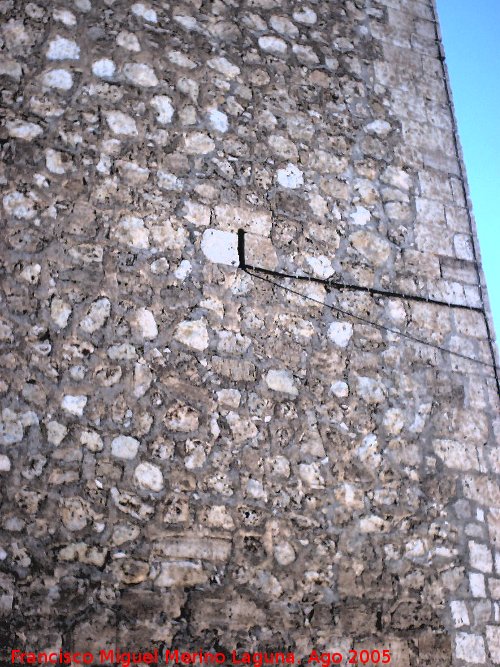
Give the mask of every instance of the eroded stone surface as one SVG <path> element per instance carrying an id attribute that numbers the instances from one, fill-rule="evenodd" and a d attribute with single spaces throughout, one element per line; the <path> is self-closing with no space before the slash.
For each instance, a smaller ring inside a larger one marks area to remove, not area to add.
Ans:
<path id="1" fill-rule="evenodd" d="M 130 2 L 83 0 L 57 4 L 0 2 L 2 103 L 2 311 L 0 315 L 0 497 L 0 608 L 3 646 L 40 651 L 60 646 L 89 651 L 98 642 L 136 651 L 158 647 L 266 651 L 289 647 L 305 662 L 311 650 L 390 649 L 394 666 L 499 663 L 500 525 L 498 398 L 491 369 L 398 335 L 396 331 L 491 362 L 483 313 L 402 299 L 401 292 L 463 305 L 481 306 L 473 243 L 430 1 L 330 2 Z M 238 232 L 245 231 L 245 263 L 304 278 L 299 280 L 241 269 Z M 320 284 L 326 280 L 394 292 L 392 297 Z"/>

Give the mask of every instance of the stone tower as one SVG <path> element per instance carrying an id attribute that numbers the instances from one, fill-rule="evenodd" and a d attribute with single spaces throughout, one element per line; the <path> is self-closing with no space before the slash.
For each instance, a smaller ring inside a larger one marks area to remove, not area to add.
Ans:
<path id="1" fill-rule="evenodd" d="M 287 651 L 307 664 L 313 650 L 375 664 L 402 666 L 500 665 L 500 472 L 498 379 L 493 336 L 432 0 L 143 0 L 76 0 L 55 2 L 1 0 L 2 155 L 2 232 L 0 488 L 0 596 L 2 664 L 10 664 L 10 650 L 87 652 L 100 665 L 100 651 L 158 651 L 161 665 L 168 649 L 230 653 Z"/>

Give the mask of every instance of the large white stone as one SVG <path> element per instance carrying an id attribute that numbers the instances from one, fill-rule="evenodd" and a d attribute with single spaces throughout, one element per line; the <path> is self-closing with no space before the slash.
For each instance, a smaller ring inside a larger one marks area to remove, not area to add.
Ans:
<path id="1" fill-rule="evenodd" d="M 363 226 L 367 224 L 370 220 L 371 216 L 370 212 L 362 206 L 356 206 L 355 211 L 351 214 L 350 218 L 352 223 L 356 225 Z"/>
<path id="2" fill-rule="evenodd" d="M 272 36 L 263 36 L 258 39 L 258 44 L 261 49 L 266 52 L 271 53 L 275 55 L 282 55 L 286 54 L 287 50 L 287 44 L 283 39 Z"/>
<path id="3" fill-rule="evenodd" d="M 192 263 L 188 260 L 182 260 L 177 268 L 174 272 L 174 276 L 179 280 L 184 281 L 190 274 L 192 270 Z"/>
<path id="4" fill-rule="evenodd" d="M 54 69 L 46 72 L 43 76 L 43 84 L 48 87 L 63 90 L 70 90 L 73 85 L 73 78 L 72 74 L 68 71 L 64 69 Z"/>
<path id="5" fill-rule="evenodd" d="M 160 468 L 148 462 L 142 462 L 136 468 L 134 474 L 135 481 L 141 488 L 157 492 L 163 488 L 163 476 Z"/>
<path id="6" fill-rule="evenodd" d="M 304 45 L 298 44 L 294 44 L 292 48 L 293 53 L 297 58 L 300 63 L 309 66 L 319 64 L 319 59 L 316 53 L 312 47 Z"/>
<path id="7" fill-rule="evenodd" d="M 158 336 L 158 328 L 153 313 L 149 310 L 145 308 L 140 308 L 135 311 L 132 317 L 131 321 L 133 333 L 144 340 L 152 340 Z"/>
<path id="8" fill-rule="evenodd" d="M 23 193 L 16 191 L 5 194 L 3 198 L 3 206 L 7 214 L 15 217 L 19 219 L 32 220 L 36 215 L 36 211 L 34 201 L 27 197 Z"/>
<path id="9" fill-rule="evenodd" d="M 240 68 L 233 64 L 224 57 L 215 57 L 207 61 L 207 65 L 211 68 L 217 71 L 222 74 L 228 79 L 232 79 L 240 74 Z"/>
<path id="10" fill-rule="evenodd" d="M 135 121 L 131 116 L 120 111 L 109 111 L 104 113 L 108 125 L 112 132 L 117 135 L 133 136 L 137 136 L 138 133 Z"/>
<path id="11" fill-rule="evenodd" d="M 238 241 L 237 234 L 229 232 L 208 228 L 203 234 L 201 245 L 202 252 L 210 261 L 231 266 L 239 266 L 238 247 Z"/>
<path id="12" fill-rule="evenodd" d="M 359 526 L 360 532 L 365 533 L 379 533 L 384 530 L 387 530 L 387 523 L 379 516 L 373 514 L 363 518 L 359 522 Z"/>
<path id="13" fill-rule="evenodd" d="M 470 663 L 485 663 L 486 659 L 486 656 L 483 637 L 480 635 L 466 633 L 460 632 L 462 633 L 457 633 L 455 641 L 456 653 L 456 659 Z"/>
<path id="14" fill-rule="evenodd" d="M 197 64 L 183 53 L 184 52 L 176 50 L 172 50 L 168 52 L 167 56 L 170 61 L 171 62 L 176 65 L 188 69 L 193 69 L 197 67 Z"/>
<path id="15" fill-rule="evenodd" d="M 61 22 L 68 27 L 72 27 L 76 26 L 77 22 L 76 16 L 69 10 L 60 8 L 53 9 L 53 16 L 54 20 Z"/>
<path id="16" fill-rule="evenodd" d="M 459 441 L 444 439 L 436 439 L 433 444 L 435 453 L 442 459 L 446 467 L 461 470 L 480 470 L 480 463 L 475 445 Z"/>
<path id="17" fill-rule="evenodd" d="M 65 395 L 61 402 L 61 406 L 66 412 L 75 416 L 82 416 L 85 407 L 87 403 L 87 397 L 82 395 Z"/>
<path id="18" fill-rule="evenodd" d="M 68 430 L 66 426 L 52 419 L 47 425 L 47 438 L 48 442 L 56 446 L 58 446 L 62 441 L 67 434 Z"/>
<path id="19" fill-rule="evenodd" d="M 66 167 L 63 160 L 63 154 L 50 148 L 45 151 L 45 157 L 46 166 L 49 171 L 54 174 L 61 175 L 66 173 Z"/>
<path id="20" fill-rule="evenodd" d="M 269 22 L 273 30 L 281 34 L 293 38 L 297 38 L 299 31 L 296 25 L 286 17 L 282 16 L 274 15 L 270 18 Z"/>
<path id="21" fill-rule="evenodd" d="M 376 135 L 385 137 L 391 130 L 391 125 L 386 121 L 377 119 L 365 126 L 366 131 L 370 134 L 374 134 Z"/>
<path id="22" fill-rule="evenodd" d="M 74 4 L 77 9 L 83 13 L 85 13 L 89 12 L 92 8 L 92 6 L 90 0 L 74 0 Z"/>
<path id="23" fill-rule="evenodd" d="M 157 23 L 157 14 L 155 10 L 149 6 L 148 6 L 143 3 L 139 2 L 135 3 L 131 6 L 131 10 L 134 15 L 144 19 L 145 20 L 152 23 Z"/>
<path id="24" fill-rule="evenodd" d="M 205 583 L 209 577 L 208 572 L 204 570 L 200 561 L 175 560 L 177 561 L 162 562 L 160 572 L 154 583 L 156 587 L 173 587 L 179 589 L 190 587 Z"/>
<path id="25" fill-rule="evenodd" d="M 217 392 L 217 397 L 219 402 L 226 407 L 237 408 L 239 407 L 241 399 L 241 394 L 239 390 L 233 389 L 223 389 L 218 391 Z"/>
<path id="26" fill-rule="evenodd" d="M 8 456 L 4 455 L 0 455 L 0 472 L 9 472 L 11 468 L 11 462 Z"/>
<path id="27" fill-rule="evenodd" d="M 317 15 L 315 11 L 311 8 L 307 7 L 302 7 L 301 9 L 294 12 L 292 16 L 294 20 L 305 25 L 314 25 L 317 20 Z"/>
<path id="28" fill-rule="evenodd" d="M 80 323 L 81 328 L 88 333 L 93 333 L 105 325 L 106 320 L 109 316 L 111 309 L 111 305 L 109 299 L 105 297 L 103 297 L 94 302 L 91 306 L 87 315 L 82 320 Z"/>
<path id="29" fill-rule="evenodd" d="M 258 429 L 253 421 L 245 418 L 241 418 L 239 414 L 231 410 L 226 416 L 226 420 L 230 427 L 234 442 L 242 442 L 245 440 L 255 438 L 258 434 Z"/>
<path id="30" fill-rule="evenodd" d="M 268 387 L 274 391 L 286 393 L 292 396 L 297 396 L 298 392 L 297 388 L 293 382 L 293 376 L 290 371 L 284 370 L 270 369 L 266 375 L 265 380 Z"/>
<path id="31" fill-rule="evenodd" d="M 21 441 L 24 434 L 23 424 L 19 421 L 17 413 L 14 412 L 8 408 L 5 408 L 2 412 L 2 416 L 0 420 L 0 445 L 10 445 Z"/>
<path id="32" fill-rule="evenodd" d="M 184 204 L 182 215 L 186 220 L 197 226 L 202 226 L 206 227 L 210 222 L 211 216 L 211 212 L 209 207 L 190 200 L 186 200 Z"/>
<path id="33" fill-rule="evenodd" d="M 223 133 L 227 132 L 229 125 L 228 118 L 226 114 L 216 109 L 209 109 L 207 112 L 207 117 L 209 125 L 213 130 Z"/>
<path id="34" fill-rule="evenodd" d="M 334 270 L 329 259 L 325 255 L 321 255 L 317 257 L 310 256 L 306 256 L 306 261 L 313 271 L 316 276 L 322 279 L 327 279 L 334 274 Z"/>
<path id="35" fill-rule="evenodd" d="M 497 665 L 500 664 L 500 626 L 496 625 L 488 625 L 486 628 L 486 635 L 488 643 L 488 647 L 490 652 L 493 663 Z"/>
<path id="36" fill-rule="evenodd" d="M 485 573 L 491 573 L 493 569 L 493 561 L 491 551 L 487 545 L 482 543 L 478 543 L 474 541 L 469 541 L 470 565 L 475 569 Z"/>
<path id="37" fill-rule="evenodd" d="M 137 399 L 141 397 L 148 391 L 153 379 L 153 375 L 147 364 L 143 359 L 135 364 L 134 371 L 134 395 Z"/>
<path id="38" fill-rule="evenodd" d="M 103 441 L 101 437 L 97 432 L 93 431 L 82 431 L 80 435 L 80 440 L 81 444 L 85 445 L 90 451 L 95 452 L 101 451 L 104 447 Z"/>
<path id="39" fill-rule="evenodd" d="M 172 120 L 174 113 L 174 109 L 171 98 L 165 95 L 159 95 L 153 97 L 151 101 L 151 106 L 157 111 L 157 115 L 156 120 L 159 124 L 169 124 Z"/>
<path id="40" fill-rule="evenodd" d="M 283 187 L 290 189 L 296 189 L 304 184 L 303 176 L 303 172 L 297 167 L 293 163 L 288 163 L 286 167 L 277 170 L 277 180 L 279 184 Z"/>
<path id="41" fill-rule="evenodd" d="M 170 266 L 166 258 L 161 258 L 156 260 L 151 263 L 150 268 L 153 273 L 157 275 L 166 275 L 168 272 Z"/>
<path id="42" fill-rule="evenodd" d="M 72 312 L 72 308 L 68 303 L 57 297 L 55 297 L 51 303 L 51 317 L 54 322 L 58 327 L 63 328 L 67 325 L 70 316 Z"/>
<path id="43" fill-rule="evenodd" d="M 180 322 L 177 326 L 174 334 L 175 339 L 192 349 L 199 351 L 205 350 L 209 344 L 209 337 L 205 321 L 203 318 L 198 320 L 188 321 L 188 320 Z"/>
<path id="44" fill-rule="evenodd" d="M 141 47 L 138 39 L 135 34 L 127 31 L 122 31 L 116 36 L 116 41 L 118 45 L 127 50 L 133 52 L 141 52 Z"/>
<path id="45" fill-rule="evenodd" d="M 153 87 L 157 86 L 159 82 L 153 69 L 153 68 L 148 65 L 140 63 L 126 63 L 123 68 L 123 73 L 128 82 L 141 87 Z"/>
<path id="46" fill-rule="evenodd" d="M 122 435 L 113 439 L 111 446 L 112 455 L 118 458 L 131 460 L 136 456 L 140 445 L 139 441 L 132 437 Z"/>
<path id="47" fill-rule="evenodd" d="M 347 382 L 339 380 L 335 382 L 330 386 L 330 392 L 339 398 L 346 398 L 349 394 L 349 388 Z"/>
<path id="48" fill-rule="evenodd" d="M 92 73 L 96 76 L 102 78 L 109 78 L 113 77 L 116 71 L 116 65 L 111 59 L 103 58 L 96 61 L 92 64 Z"/>
<path id="49" fill-rule="evenodd" d="M 486 598 L 485 578 L 483 574 L 474 572 L 470 572 L 469 577 L 470 589 L 473 597 L 478 598 Z"/>
<path id="50" fill-rule="evenodd" d="M 206 453 L 203 445 L 189 440 L 186 443 L 186 455 L 184 459 L 184 464 L 187 470 L 194 470 L 203 466 L 206 461 Z"/>
<path id="51" fill-rule="evenodd" d="M 183 187 L 183 182 L 176 175 L 168 172 L 157 170 L 158 187 L 163 190 L 181 191 Z"/>
<path id="52" fill-rule="evenodd" d="M 187 31 L 195 31 L 198 27 L 198 23 L 195 17 L 190 15 L 180 14 L 176 14 L 173 18 L 181 27 Z"/>
<path id="53" fill-rule="evenodd" d="M 247 481 L 246 494 L 252 498 L 256 500 L 267 500 L 267 494 L 265 490 L 261 481 L 251 478 Z"/>
<path id="54" fill-rule="evenodd" d="M 294 562 L 296 558 L 295 552 L 291 544 L 285 541 L 277 543 L 274 548 L 274 556 L 279 564 L 285 566 L 290 564 Z"/>
<path id="55" fill-rule="evenodd" d="M 41 271 L 41 265 L 36 263 L 37 264 L 28 264 L 20 273 L 20 278 L 31 285 L 38 284 Z"/>
<path id="56" fill-rule="evenodd" d="M 16 120 L 14 121 L 7 121 L 6 126 L 9 136 L 27 141 L 31 141 L 43 133 L 42 127 L 35 123 Z"/>
<path id="57" fill-rule="evenodd" d="M 273 154 L 283 159 L 289 160 L 298 159 L 298 151 L 296 145 L 289 139 L 281 134 L 277 133 L 275 134 L 271 134 L 268 139 L 268 143 Z"/>
<path id="58" fill-rule="evenodd" d="M 384 414 L 383 425 L 388 434 L 394 435 L 398 435 L 402 430 L 405 424 L 405 420 L 404 413 L 400 409 L 396 408 L 391 408 Z"/>
<path id="59" fill-rule="evenodd" d="M 234 530 L 234 521 L 227 507 L 220 505 L 214 505 L 207 509 L 206 522 L 210 527 L 219 528 L 226 530 Z"/>
<path id="60" fill-rule="evenodd" d="M 146 228 L 142 219 L 134 216 L 126 216 L 120 220 L 115 230 L 114 234 L 117 240 L 133 248 L 141 249 L 145 249 L 149 248 L 149 230 Z"/>
<path id="61" fill-rule="evenodd" d="M 80 56 L 80 48 L 76 42 L 58 35 L 49 42 L 49 46 L 46 57 L 50 60 L 78 60 Z"/>
<path id="62" fill-rule="evenodd" d="M 200 132 L 194 132 L 185 136 L 185 152 L 191 155 L 207 154 L 213 151 L 215 147 L 215 143 L 206 133 Z"/>
<path id="63" fill-rule="evenodd" d="M 470 622 L 467 607 L 465 602 L 461 600 L 450 601 L 450 606 L 455 627 L 468 626 Z"/>
<path id="64" fill-rule="evenodd" d="M 351 338 L 353 334 L 353 325 L 349 322 L 333 322 L 329 325 L 328 332 L 328 338 L 339 347 L 343 348 L 347 347 Z"/>

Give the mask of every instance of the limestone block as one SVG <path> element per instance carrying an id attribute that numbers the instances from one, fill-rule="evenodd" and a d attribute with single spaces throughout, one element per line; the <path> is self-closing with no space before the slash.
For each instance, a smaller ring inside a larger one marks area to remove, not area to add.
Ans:
<path id="1" fill-rule="evenodd" d="M 231 550 L 231 542 L 223 539 L 192 535 L 190 536 L 173 536 L 167 541 L 157 543 L 155 546 L 156 551 L 164 557 L 176 559 L 192 559 L 205 560 L 215 562 L 225 562 L 229 557 Z"/>
<path id="2" fill-rule="evenodd" d="M 486 659 L 485 647 L 483 638 L 480 635 L 458 632 L 455 640 L 456 652 L 457 658 L 469 663 L 484 663 Z"/>
<path id="3" fill-rule="evenodd" d="M 500 664 L 500 626 L 491 626 L 486 626 L 486 633 L 488 648 L 490 652 L 492 660 L 494 664 Z"/>
<path id="4" fill-rule="evenodd" d="M 202 565 L 199 561 L 167 561 L 162 563 L 160 572 L 154 582 L 156 587 L 189 587 L 201 584 L 207 581 L 209 573 L 203 570 Z"/>

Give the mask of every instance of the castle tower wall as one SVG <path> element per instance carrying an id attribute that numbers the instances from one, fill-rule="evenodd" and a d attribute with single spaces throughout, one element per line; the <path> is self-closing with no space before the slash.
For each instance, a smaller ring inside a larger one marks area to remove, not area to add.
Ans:
<path id="1" fill-rule="evenodd" d="M 0 485 L 0 636 L 2 649 L 88 651 L 130 651 L 164 650 L 215 651 L 289 651 L 306 663 L 313 650 L 350 656 L 368 650 L 372 665 L 387 651 L 396 667 L 500 664 L 500 423 L 496 348 L 435 13 L 431 0 L 341 0 L 305 3 L 269 0 L 154 2 L 79 0 L 64 5 L 2 1 L 2 249 Z"/>

